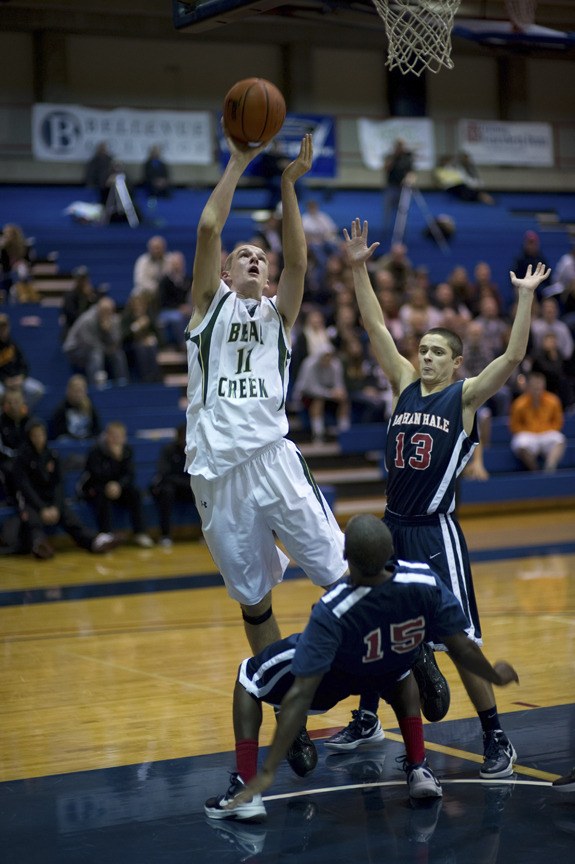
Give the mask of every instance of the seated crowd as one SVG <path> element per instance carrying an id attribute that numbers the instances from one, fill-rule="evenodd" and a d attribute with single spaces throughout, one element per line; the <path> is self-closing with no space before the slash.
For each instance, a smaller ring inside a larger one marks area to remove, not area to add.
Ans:
<path id="1" fill-rule="evenodd" d="M 69 362 L 70 376 L 60 402 L 49 417 L 42 414 L 42 396 L 50 383 L 30 377 L 24 350 L 11 338 L 9 313 L 0 312 L 0 498 L 17 508 L 19 522 L 15 549 L 48 558 L 52 549 L 45 528 L 58 523 L 81 547 L 97 553 L 115 546 L 112 503 L 128 510 L 136 544 L 146 547 L 152 544 L 143 516 L 142 497 L 148 490 L 157 507 L 162 546 L 171 544 L 171 513 L 175 500 L 194 502 L 183 469 L 183 426 L 158 456 L 158 469 L 149 490 L 136 487 L 132 453 L 121 416 L 103 429 L 89 389 L 162 380 L 156 355 L 162 347 L 184 352 L 184 330 L 191 313 L 191 282 L 183 253 L 169 249 L 165 237 L 153 236 L 134 264 L 133 289 L 123 309 L 118 309 L 106 286 L 94 287 L 84 266 L 75 271 L 75 286 L 64 299 L 61 318 L 62 351 Z M 292 336 L 292 354 L 288 400 L 290 418 L 308 428 L 315 443 L 359 423 L 385 422 L 391 414 L 392 392 L 371 351 L 354 296 L 353 283 L 333 221 L 323 215 L 314 201 L 308 207 L 308 270 L 302 310 Z M 490 417 L 508 418 L 512 451 L 527 470 L 559 468 L 566 444 L 562 429 L 565 413 L 575 409 L 575 243 L 559 260 L 536 298 L 527 357 L 511 380 L 479 413 L 483 447 L 489 446 Z M 442 280 L 434 285 L 425 266 L 413 266 L 405 244 L 396 243 L 371 263 L 370 276 L 390 332 L 402 354 L 416 361 L 419 338 L 431 327 L 444 326 L 457 332 L 464 341 L 463 377 L 475 375 L 506 348 L 511 319 L 501 289 L 494 283 L 489 262 L 478 261 L 470 274 L 464 266 L 453 265 Z M 94 532 L 79 523 L 63 497 L 62 471 L 53 444 L 62 438 L 93 441 L 77 495 L 92 506 L 98 531 Z M 265 249 L 270 262 L 269 296 L 274 296 L 282 255 L 277 212 L 249 240 Z M 518 256 L 509 263 L 521 277 L 534 257 L 544 261 L 536 233 L 528 230 Z M 7 254 L 3 259 L 5 296 L 16 303 L 9 281 L 25 273 Z M 487 477 L 480 452 L 468 475 L 482 480 Z M 9 239 L 18 226 L 4 226 Z M 19 254 L 30 257 L 23 244 Z"/>

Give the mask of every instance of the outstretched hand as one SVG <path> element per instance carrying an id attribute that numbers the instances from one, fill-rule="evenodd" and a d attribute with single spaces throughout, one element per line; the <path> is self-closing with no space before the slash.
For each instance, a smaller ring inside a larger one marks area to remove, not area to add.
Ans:
<path id="1" fill-rule="evenodd" d="M 551 272 L 551 268 L 546 268 L 544 264 L 539 262 L 533 272 L 532 264 L 528 266 L 525 276 L 520 280 L 513 271 L 510 271 L 510 276 L 513 286 L 518 289 L 524 288 L 532 292 L 546 279 L 548 278 Z"/>
<path id="2" fill-rule="evenodd" d="M 519 683 L 519 678 L 517 672 L 510 664 L 505 661 L 499 661 L 493 664 L 493 667 L 499 676 L 501 680 L 500 686 L 505 686 L 511 682 Z"/>
<path id="3" fill-rule="evenodd" d="M 355 218 L 351 225 L 351 237 L 347 229 L 343 229 L 344 238 L 345 242 L 344 246 L 347 258 L 351 266 L 364 264 L 373 254 L 380 244 L 376 241 L 368 247 L 367 243 L 368 233 L 368 223 L 365 219 L 362 226 L 361 219 Z"/>
<path id="4" fill-rule="evenodd" d="M 239 804 L 250 802 L 255 794 L 260 794 L 266 790 L 272 785 L 274 778 L 274 773 L 262 768 L 255 777 L 250 780 L 242 791 L 235 796 L 228 804 L 226 809 L 234 810 Z"/>
<path id="5" fill-rule="evenodd" d="M 232 137 L 226 127 L 222 117 L 222 129 L 227 142 L 230 153 L 243 160 L 246 166 L 267 147 L 269 142 L 265 142 L 258 145 L 242 142 Z"/>
<path id="6" fill-rule="evenodd" d="M 313 141 L 311 133 L 306 133 L 302 139 L 299 153 L 295 160 L 288 164 L 282 173 L 282 176 L 294 183 L 300 177 L 307 173 L 312 168 L 313 154 Z"/>

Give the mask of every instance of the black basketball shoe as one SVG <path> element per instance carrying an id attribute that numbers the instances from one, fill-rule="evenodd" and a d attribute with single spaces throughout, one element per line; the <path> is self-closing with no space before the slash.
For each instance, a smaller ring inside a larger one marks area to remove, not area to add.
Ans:
<path id="1" fill-rule="evenodd" d="M 287 753 L 286 758 L 293 771 L 300 777 L 304 777 L 311 773 L 316 767 L 318 759 L 317 751 L 304 726 L 297 735 Z"/>
<path id="2" fill-rule="evenodd" d="M 448 683 L 436 663 L 433 650 L 429 645 L 424 643 L 421 648 L 420 656 L 412 668 L 420 694 L 420 702 L 423 715 L 429 722 L 436 722 L 442 720 L 448 712 L 450 704 L 450 691 Z"/>

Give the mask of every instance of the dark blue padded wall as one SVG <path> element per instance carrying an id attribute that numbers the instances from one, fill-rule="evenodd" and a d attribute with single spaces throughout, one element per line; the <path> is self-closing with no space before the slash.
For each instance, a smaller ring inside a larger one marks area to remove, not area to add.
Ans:
<path id="1" fill-rule="evenodd" d="M 112 296 L 122 305 L 131 291 L 133 264 L 152 234 L 161 233 L 166 237 L 171 248 L 183 250 L 191 268 L 198 219 L 210 189 L 176 189 L 171 198 L 151 206 L 139 189 L 134 197 L 142 215 L 142 225 L 133 229 L 119 223 L 106 226 L 77 223 L 64 211 L 73 201 L 90 200 L 90 194 L 82 187 L 3 186 L 0 190 L 0 219 L 20 223 L 27 235 L 35 237 L 39 255 L 58 250 L 61 271 L 69 271 L 80 265 L 89 267 L 94 283 L 109 283 Z M 409 210 L 405 238 L 413 264 L 428 266 L 433 281 L 443 280 L 455 265 L 462 264 L 471 271 L 478 260 L 486 260 L 491 264 L 495 281 L 510 301 L 509 270 L 520 248 L 524 232 L 529 229 L 540 230 L 543 254 L 553 265 L 569 246 L 565 223 L 575 222 L 575 194 L 496 193 L 496 206 L 459 202 L 439 191 L 423 191 L 425 208 L 433 215 L 448 214 L 456 221 L 456 233 L 449 245 L 448 254 L 444 254 L 433 240 L 425 238 L 426 215 L 414 199 Z M 300 201 L 313 196 L 342 229 L 358 216 L 369 220 L 371 239 L 381 241 L 380 254 L 388 248 L 391 237 L 382 235 L 383 194 L 373 190 L 327 190 L 301 185 Z M 251 236 L 256 223 L 250 218 L 253 211 L 265 207 L 266 192 L 258 188 L 242 188 L 237 192 L 231 217 L 226 227 L 223 241 L 228 247 Z M 559 222 L 544 229 L 539 228 L 537 213 L 555 215 Z"/>

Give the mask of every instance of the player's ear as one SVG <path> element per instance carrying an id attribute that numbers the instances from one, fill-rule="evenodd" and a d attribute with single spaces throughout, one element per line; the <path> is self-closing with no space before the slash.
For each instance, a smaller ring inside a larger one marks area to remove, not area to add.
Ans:
<path id="1" fill-rule="evenodd" d="M 459 369 L 461 366 L 463 362 L 463 357 L 464 356 L 460 355 L 455 358 L 454 359 L 454 365 L 455 369 Z"/>
<path id="2" fill-rule="evenodd" d="M 223 270 L 221 274 L 221 278 L 224 282 L 229 288 L 231 285 L 231 279 L 230 274 L 227 270 Z"/>

